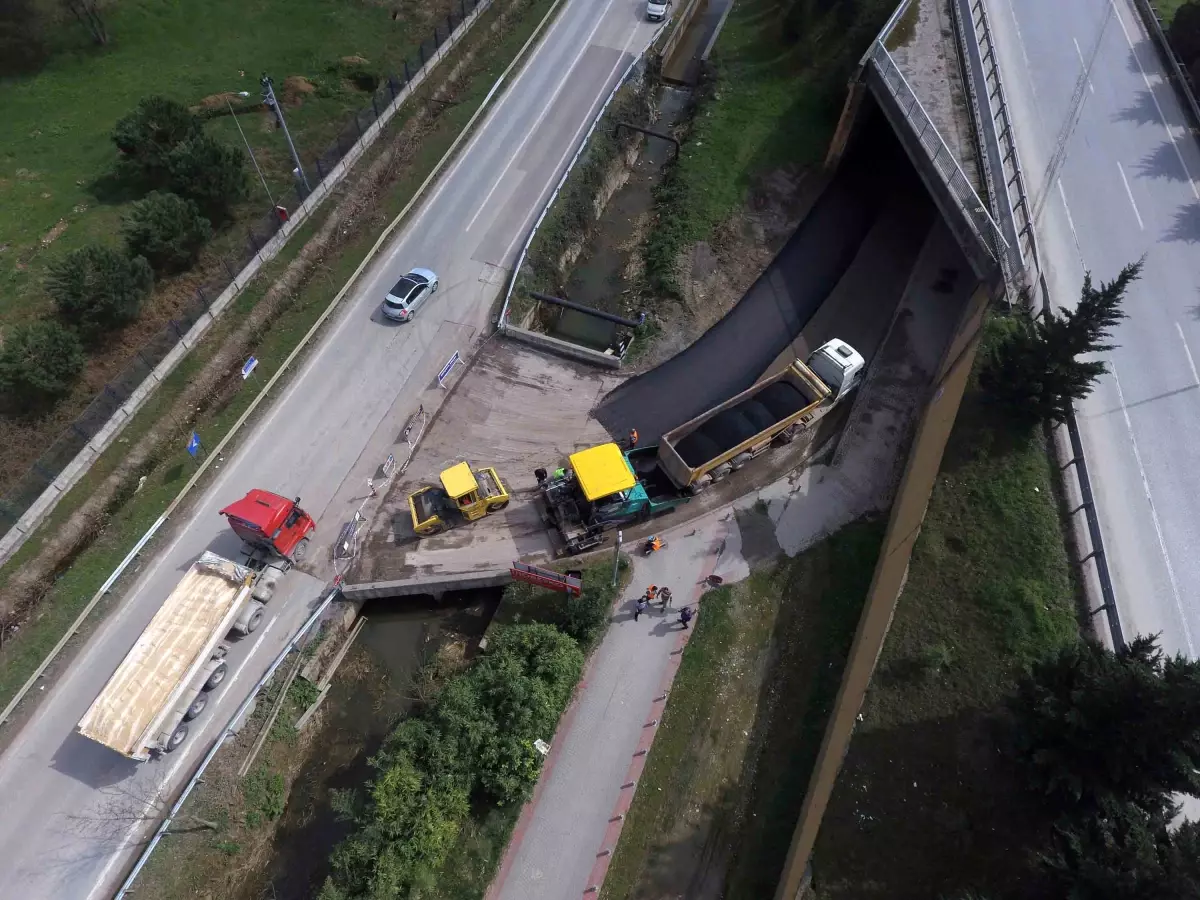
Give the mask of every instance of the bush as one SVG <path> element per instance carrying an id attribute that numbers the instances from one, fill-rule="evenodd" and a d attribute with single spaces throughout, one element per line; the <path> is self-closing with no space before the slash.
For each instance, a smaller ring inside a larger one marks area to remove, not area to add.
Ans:
<path id="1" fill-rule="evenodd" d="M 180 271 L 190 266 L 195 260 L 201 248 L 213 234 L 209 220 L 201 215 L 195 202 L 169 192 L 155 191 L 133 204 L 122 225 L 122 233 L 130 256 L 144 256 L 155 270 L 162 272 Z"/>
<path id="2" fill-rule="evenodd" d="M 0 0 L 0 76 L 23 75 L 38 71 L 49 56 L 44 41 L 44 30 L 41 14 L 32 0 Z"/>
<path id="3" fill-rule="evenodd" d="M 0 389 L 19 409 L 32 410 L 49 405 L 69 393 L 85 364 L 83 348 L 77 336 L 56 321 L 40 321 L 15 327 L 6 334 L 3 346 L 0 350 Z"/>
<path id="4" fill-rule="evenodd" d="M 167 177 L 169 156 L 181 143 L 202 135 L 199 120 L 179 103 L 161 96 L 151 96 L 142 99 L 134 111 L 118 121 L 111 136 L 121 153 L 123 162 L 133 167 L 138 174 L 153 182 L 163 183 Z"/>
<path id="5" fill-rule="evenodd" d="M 1169 42 L 1175 52 L 1182 60 L 1185 67 L 1189 67 L 1200 58 L 1200 4 L 1192 0 L 1180 6 L 1176 11 L 1168 29 Z"/>
<path id="6" fill-rule="evenodd" d="M 199 134 L 180 144 L 172 150 L 168 159 L 169 185 L 174 192 L 195 202 L 202 213 L 215 223 L 229 219 L 232 205 L 247 195 L 248 185 L 243 156 L 240 151 L 206 135 Z"/>
<path id="7" fill-rule="evenodd" d="M 51 263 L 48 268 L 46 287 L 54 300 L 61 316 L 84 335 L 93 338 L 104 330 L 120 326 L 137 319 L 142 303 L 153 287 L 153 274 L 148 262 L 142 257 L 130 257 L 115 249 L 93 244 L 82 247 Z"/>

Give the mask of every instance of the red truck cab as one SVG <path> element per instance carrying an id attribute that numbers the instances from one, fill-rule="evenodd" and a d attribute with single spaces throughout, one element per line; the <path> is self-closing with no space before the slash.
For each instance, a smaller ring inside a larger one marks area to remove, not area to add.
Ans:
<path id="1" fill-rule="evenodd" d="M 267 491 L 253 489 L 243 498 L 219 511 L 226 518 L 231 528 L 256 552 L 277 556 L 293 563 L 303 560 L 308 544 L 308 534 L 315 529 L 315 522 L 299 505 L 299 498 L 291 500 Z"/>

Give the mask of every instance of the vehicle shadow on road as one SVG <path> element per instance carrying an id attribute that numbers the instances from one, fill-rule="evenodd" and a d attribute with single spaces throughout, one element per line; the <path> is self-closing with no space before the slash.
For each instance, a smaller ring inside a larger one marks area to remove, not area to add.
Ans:
<path id="1" fill-rule="evenodd" d="M 139 764 L 73 731 L 66 736 L 51 760 L 51 768 L 97 790 L 125 781 L 137 773 Z"/>

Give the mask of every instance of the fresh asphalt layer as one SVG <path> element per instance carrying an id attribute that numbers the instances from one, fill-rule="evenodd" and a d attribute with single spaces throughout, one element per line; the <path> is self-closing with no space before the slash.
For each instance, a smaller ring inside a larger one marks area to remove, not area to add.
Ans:
<path id="1" fill-rule="evenodd" d="M 665 363 L 617 387 L 598 407 L 595 415 L 613 435 L 624 435 L 633 427 L 647 443 L 749 386 L 762 376 L 771 362 L 793 342 L 828 298 L 841 293 L 837 305 L 860 310 L 861 315 L 842 317 L 838 334 L 870 359 L 905 285 L 903 277 L 885 291 L 872 274 L 890 245 L 906 258 L 895 269 L 907 274 L 936 213 L 932 200 L 880 110 L 868 99 L 860 112 L 862 120 L 836 174 L 794 234 L 734 308 L 698 340 Z"/>
<path id="2" fill-rule="evenodd" d="M 632 0 L 569 1 L 446 175 L 365 274 L 319 346 L 275 405 L 246 436 L 237 452 L 217 465 L 217 477 L 155 558 L 146 560 L 134 586 L 42 699 L 40 706 L 0 759 L 0 893 L 7 897 L 93 899 L 110 893 L 138 850 L 148 822 L 192 771 L 218 731 L 321 596 L 332 575 L 331 548 L 341 524 L 358 505 L 381 459 L 363 452 L 387 434 L 393 444 L 406 419 L 448 355 L 487 328 L 488 313 L 519 246 L 604 96 L 656 27 L 644 21 L 643 4 Z M 216 511 L 254 486 L 297 497 L 319 523 L 306 571 L 290 574 L 257 633 L 236 643 L 230 657 L 235 670 L 178 752 L 138 765 L 73 733 L 74 725 L 181 575 L 205 549 L 232 555 L 240 549 Z M 387 287 L 412 266 L 430 267 L 440 275 L 440 290 L 409 325 L 384 322 L 376 310 Z"/>
<path id="3" fill-rule="evenodd" d="M 1080 424 L 1124 634 L 1161 633 L 1163 648 L 1195 656 L 1200 638 L 1200 443 L 1200 382 L 1194 358 L 1200 347 L 1200 151 L 1155 47 L 1129 0 L 986 0 L 1029 190 L 1039 211 L 1038 236 L 1052 302 L 1073 307 L 1087 269 L 1099 280 L 1112 279 L 1123 265 L 1146 255 L 1143 278 L 1130 289 L 1124 305 L 1128 318 L 1114 330 L 1115 349 L 1102 354 L 1111 371 L 1080 407 Z"/>

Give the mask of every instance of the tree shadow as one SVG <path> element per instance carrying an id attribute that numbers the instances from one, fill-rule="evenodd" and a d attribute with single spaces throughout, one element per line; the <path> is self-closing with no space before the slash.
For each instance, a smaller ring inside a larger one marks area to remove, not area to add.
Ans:
<path id="1" fill-rule="evenodd" d="M 1175 181 L 1188 182 L 1190 178 L 1182 165 L 1175 145 L 1167 140 L 1137 163 L 1137 170 L 1139 174 L 1152 178 L 1163 178 Z"/>
<path id="2" fill-rule="evenodd" d="M 1116 122 L 1129 122 L 1140 125 L 1159 123 L 1162 121 L 1151 90 L 1138 90 L 1133 104 L 1116 112 L 1111 119 Z"/>
<path id="3" fill-rule="evenodd" d="M 119 205 L 142 199 L 152 188 L 119 167 L 114 166 L 106 172 L 98 176 L 86 185 L 86 189 L 97 202 L 104 205 Z"/>
<path id="4" fill-rule="evenodd" d="M 1200 243 L 1200 203 L 1194 203 L 1185 204 L 1176 211 L 1173 223 L 1163 236 L 1164 240 L 1191 243 Z"/>
<path id="5" fill-rule="evenodd" d="M 970 709 L 888 727 L 860 727 L 849 749 L 819 835 L 813 864 L 816 884 L 832 888 L 828 896 L 875 896 L 898 900 L 960 896 L 970 888 L 987 897 L 1033 900 L 1055 896 L 1035 860 L 1035 853 L 1049 846 L 1050 817 L 1013 768 L 1003 734 L 989 710 Z"/>

